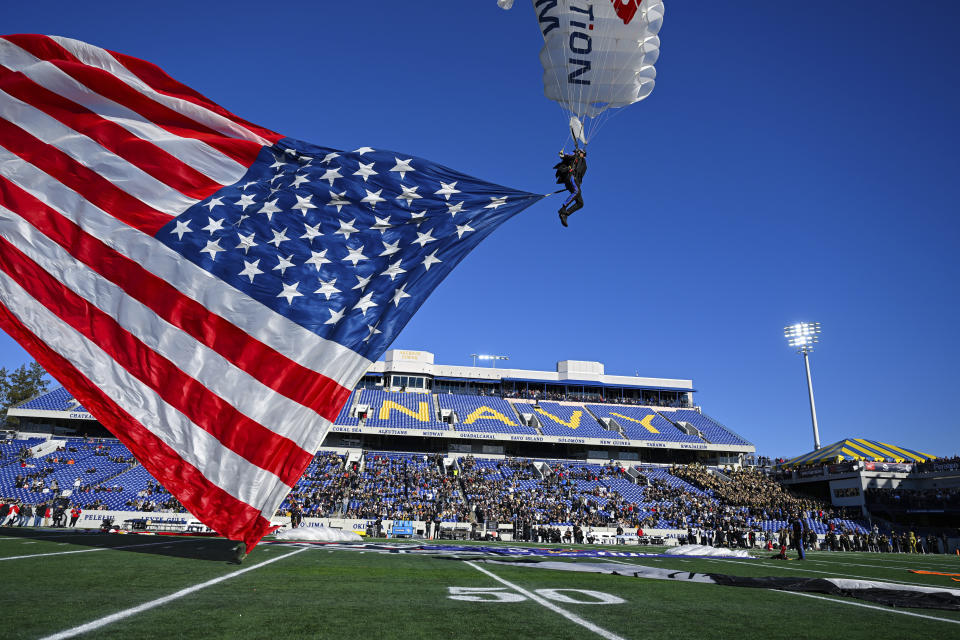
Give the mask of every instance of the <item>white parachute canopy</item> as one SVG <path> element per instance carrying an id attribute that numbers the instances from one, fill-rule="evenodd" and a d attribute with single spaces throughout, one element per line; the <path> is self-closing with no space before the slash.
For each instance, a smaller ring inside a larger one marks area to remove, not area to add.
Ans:
<path id="1" fill-rule="evenodd" d="M 588 141 L 611 109 L 623 107 L 645 99 L 653 91 L 656 74 L 654 65 L 659 55 L 660 42 L 657 35 L 662 25 L 664 6 L 660 0 L 608 0 L 589 3 L 584 0 L 531 0 L 545 41 L 539 57 L 544 69 L 544 95 L 558 103 L 583 125 L 583 134 L 572 134 Z M 508 0 L 499 0 L 502 8 L 513 3 Z"/>

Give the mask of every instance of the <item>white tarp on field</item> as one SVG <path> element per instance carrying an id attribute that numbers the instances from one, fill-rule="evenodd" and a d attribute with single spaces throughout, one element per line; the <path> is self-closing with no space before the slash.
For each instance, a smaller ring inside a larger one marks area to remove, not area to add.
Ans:
<path id="1" fill-rule="evenodd" d="M 279 531 L 274 535 L 277 540 L 291 541 L 328 542 L 349 542 L 362 541 L 362 537 L 351 531 L 319 526 L 321 527 L 301 527 L 286 529 Z"/>
<path id="2" fill-rule="evenodd" d="M 682 545 L 675 547 L 665 550 L 663 555 L 680 556 L 719 557 L 742 558 L 753 558 L 746 550 L 737 550 L 720 547 L 714 547 L 702 545 Z"/>

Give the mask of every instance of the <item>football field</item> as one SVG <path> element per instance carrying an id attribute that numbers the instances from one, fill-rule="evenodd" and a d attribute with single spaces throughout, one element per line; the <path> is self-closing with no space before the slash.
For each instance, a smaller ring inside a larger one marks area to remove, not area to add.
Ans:
<path id="1" fill-rule="evenodd" d="M 230 563 L 232 542 L 217 538 L 105 534 L 64 530 L 4 529 L 0 529 L 0 608 L 6 621 L 3 638 L 133 637 L 138 638 L 608 638 L 845 638 L 960 638 L 960 612 L 934 609 L 894 608 L 845 597 L 547 569 L 528 558 L 500 558 L 471 551 L 422 553 L 393 540 L 377 549 L 355 545 L 294 544 L 264 541 L 239 565 Z M 960 586 L 948 576 L 909 573 L 909 568 L 960 574 L 960 556 L 812 552 L 806 562 L 771 560 L 768 553 L 755 552 L 759 559 L 715 559 L 655 557 L 564 558 L 563 549 L 589 549 L 564 545 L 544 560 L 566 563 L 599 562 L 741 576 L 845 577 L 951 588 Z M 660 549 L 629 547 L 655 553 Z"/>

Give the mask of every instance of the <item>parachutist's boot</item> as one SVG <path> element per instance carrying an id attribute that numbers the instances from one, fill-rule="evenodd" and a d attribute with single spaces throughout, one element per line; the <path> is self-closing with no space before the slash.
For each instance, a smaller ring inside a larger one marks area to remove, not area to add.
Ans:
<path id="1" fill-rule="evenodd" d="M 558 213 L 561 223 L 564 227 L 568 227 L 567 219 L 568 215 L 565 207 L 561 207 Z"/>

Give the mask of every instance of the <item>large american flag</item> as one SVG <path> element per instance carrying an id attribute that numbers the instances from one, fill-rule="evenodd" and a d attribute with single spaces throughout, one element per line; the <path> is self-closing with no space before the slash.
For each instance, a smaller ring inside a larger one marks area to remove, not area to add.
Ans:
<path id="1" fill-rule="evenodd" d="M 254 545 L 273 528 L 269 520 L 310 461 L 355 384 L 452 268 L 493 229 L 542 197 L 490 184 L 414 156 L 365 147 L 346 152 L 301 142 L 248 123 L 144 61 L 63 37 L 19 35 L 0 37 L 0 324 L 134 453 L 144 466 L 198 518 L 225 536 Z"/>

